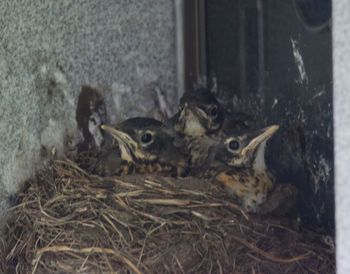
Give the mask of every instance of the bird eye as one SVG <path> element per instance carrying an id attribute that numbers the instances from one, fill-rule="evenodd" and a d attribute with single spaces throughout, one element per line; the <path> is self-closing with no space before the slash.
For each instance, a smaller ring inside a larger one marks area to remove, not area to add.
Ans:
<path id="1" fill-rule="evenodd" d="M 151 141 L 152 137 L 153 136 L 149 133 L 146 133 L 142 135 L 141 140 L 143 143 L 147 143 Z"/>
<path id="2" fill-rule="evenodd" d="M 212 115 L 210 116 L 216 116 L 217 114 L 217 108 L 215 105 L 211 110 L 210 114 Z"/>
<path id="3" fill-rule="evenodd" d="M 239 147 L 239 143 L 236 141 L 233 140 L 229 142 L 229 148 L 233 150 L 237 150 Z"/>

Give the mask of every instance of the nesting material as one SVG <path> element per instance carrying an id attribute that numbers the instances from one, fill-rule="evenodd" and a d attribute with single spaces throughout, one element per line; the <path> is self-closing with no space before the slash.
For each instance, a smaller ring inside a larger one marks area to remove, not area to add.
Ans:
<path id="1" fill-rule="evenodd" d="M 2 238 L 0 273 L 75 273 L 107 273 L 112 272 L 127 273 L 231 273 L 335 273 L 334 250 L 321 241 L 321 235 L 299 227 L 293 220 L 268 216 L 261 217 L 247 214 L 228 197 L 221 188 L 204 181 L 193 178 L 176 179 L 144 175 L 104 178 L 90 174 L 73 161 L 67 159 L 63 161 L 54 161 L 51 167 L 29 182 L 19 198 L 19 204 L 13 208 Z"/>

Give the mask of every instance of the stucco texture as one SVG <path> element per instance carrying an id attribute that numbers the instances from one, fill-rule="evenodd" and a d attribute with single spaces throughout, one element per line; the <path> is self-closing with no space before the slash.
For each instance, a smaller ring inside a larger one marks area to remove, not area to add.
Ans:
<path id="1" fill-rule="evenodd" d="M 130 117 L 140 115 L 152 116 L 157 105 L 156 94 L 162 93 L 167 102 L 177 103 L 174 5 L 172 0 L 89 1 L 84 0 L 36 1 L 0 1 L 0 151 L 0 199 L 1 217 L 3 216 L 11 198 L 17 192 L 24 181 L 34 175 L 36 170 L 43 166 L 48 155 L 54 150 L 57 154 L 62 155 L 65 147 L 75 145 L 81 137 L 76 125 L 75 112 L 78 96 L 83 84 L 99 88 L 105 99 L 109 121 L 114 122 Z"/>
<path id="2" fill-rule="evenodd" d="M 349 165 L 350 159 L 350 132 L 349 128 L 350 120 L 350 109 L 349 105 L 350 99 L 350 79 L 349 75 L 350 67 L 350 2 L 346 0 L 333 1 L 333 39 L 334 81 L 334 126 L 335 148 L 335 183 L 336 205 L 336 237 L 337 273 L 341 274 L 350 273 L 350 220 L 349 215 L 350 201 L 349 197 L 350 193 L 350 187 L 349 183 L 350 173 Z"/>

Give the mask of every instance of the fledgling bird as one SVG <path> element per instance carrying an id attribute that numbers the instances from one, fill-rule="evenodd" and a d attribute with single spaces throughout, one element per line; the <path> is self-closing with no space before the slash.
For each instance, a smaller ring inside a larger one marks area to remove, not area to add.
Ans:
<path id="1" fill-rule="evenodd" d="M 97 174 L 104 177 L 109 176 L 116 175 L 123 170 L 123 166 L 127 165 L 128 164 L 122 161 L 120 151 L 118 146 L 115 146 L 111 147 L 101 155 L 98 157 L 95 163 L 90 169 L 90 170 L 93 174 Z"/>
<path id="2" fill-rule="evenodd" d="M 277 184 L 267 198 L 264 204 L 263 203 L 259 211 L 263 214 L 270 214 L 279 216 L 290 215 L 294 215 L 296 212 L 296 204 L 298 192 L 298 189 L 294 186 L 290 184 Z"/>
<path id="3" fill-rule="evenodd" d="M 225 112 L 222 106 L 211 92 L 205 88 L 200 88 L 198 89 L 185 92 L 180 100 L 178 112 L 169 121 L 170 126 L 173 127 L 176 132 L 189 137 L 197 137 L 212 134 L 218 132 L 221 128 L 225 124 L 236 129 L 243 129 L 247 128 L 246 122 L 252 120 L 250 116 L 241 112 L 233 112 L 231 113 Z"/>
<path id="4" fill-rule="evenodd" d="M 248 212 L 259 212 L 261 207 L 274 187 L 274 183 L 275 179 L 272 173 L 267 169 L 264 158 L 266 143 L 278 129 L 279 125 L 273 125 L 263 129 L 257 130 L 250 130 L 234 133 L 226 133 L 214 138 L 201 139 L 208 145 L 207 149 L 208 153 L 205 159 L 195 156 L 197 152 L 194 148 L 191 152 L 192 159 L 198 159 L 201 163 L 194 163 L 197 167 L 193 173 L 198 176 L 210 179 L 226 187 L 229 193 L 235 196 L 242 206 Z M 202 144 L 193 144 L 193 148 Z"/>
<path id="5" fill-rule="evenodd" d="M 219 130 L 224 120 L 224 116 L 222 107 L 213 94 L 208 89 L 200 88 L 201 89 L 185 92 L 180 100 L 178 112 L 168 122 L 168 127 L 173 128 L 176 132 L 185 136 L 197 137 L 205 134 L 209 134 Z"/>
<path id="6" fill-rule="evenodd" d="M 138 173 L 152 173 L 167 176 L 186 176 L 188 165 L 188 160 L 186 155 L 174 145 L 174 138 L 165 132 L 162 123 L 154 119 L 137 117 L 129 119 L 117 125 L 102 125 L 101 128 L 109 133 L 118 141 L 120 152 L 120 157 L 122 162 L 121 167 L 114 173 L 118 175 Z"/>
<path id="7" fill-rule="evenodd" d="M 249 116 L 241 112 L 225 113 L 221 105 L 210 91 L 204 88 L 199 89 L 185 92 L 181 99 L 180 98 L 179 110 L 175 116 L 166 122 L 166 131 L 170 134 L 180 136 L 180 138 L 176 138 L 176 140 L 182 140 L 182 143 L 178 142 L 177 146 L 184 147 L 186 152 L 191 152 L 193 143 L 197 144 L 196 150 L 198 150 L 196 156 L 200 159 L 206 157 L 208 144 L 203 142 L 203 138 L 209 142 L 218 135 L 223 135 L 223 127 L 239 130 L 248 128 L 246 122 L 252 119 Z M 193 157 L 190 161 L 193 168 L 194 162 L 198 162 L 198 160 Z"/>

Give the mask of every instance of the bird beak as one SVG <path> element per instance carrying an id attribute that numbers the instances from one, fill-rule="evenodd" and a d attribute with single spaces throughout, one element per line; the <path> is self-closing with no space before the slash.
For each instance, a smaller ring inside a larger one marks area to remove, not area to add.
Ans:
<path id="1" fill-rule="evenodd" d="M 207 122 L 207 116 L 205 112 L 205 111 L 198 107 L 194 105 L 190 104 L 189 104 L 187 105 L 186 106 L 186 110 L 187 112 L 191 112 L 192 114 L 202 126 L 206 126 Z"/>
<path id="2" fill-rule="evenodd" d="M 111 134 L 113 137 L 117 139 L 118 142 L 121 146 L 121 143 L 129 146 L 132 145 L 136 146 L 136 142 L 126 133 L 118 129 L 117 130 L 115 126 L 105 125 L 101 125 L 101 129 Z"/>
<path id="3" fill-rule="evenodd" d="M 121 155 L 122 159 L 127 161 L 128 162 L 133 162 L 134 158 L 134 153 L 137 149 L 137 143 L 126 133 L 118 129 L 116 129 L 116 126 L 102 125 L 101 124 L 101 129 L 111 134 L 118 142 L 121 153 Z"/>
<path id="4" fill-rule="evenodd" d="M 201 110 L 191 104 L 190 104 L 186 102 L 180 114 L 179 120 L 181 124 L 182 129 L 185 130 L 186 126 L 188 126 L 189 120 L 190 122 L 197 121 L 198 121 L 198 124 L 202 125 L 203 123 L 204 118 L 202 116 L 204 115 L 199 113 Z"/>
<path id="5" fill-rule="evenodd" d="M 261 144 L 271 138 L 275 132 L 279 129 L 279 125 L 274 125 L 270 126 L 258 131 L 258 135 L 251 140 L 247 146 L 242 149 L 241 154 L 244 155 L 248 153 L 249 152 L 255 151 L 259 146 Z"/>

